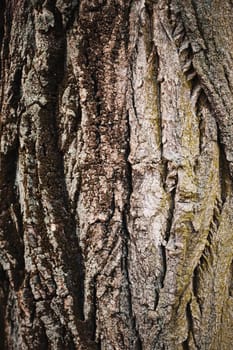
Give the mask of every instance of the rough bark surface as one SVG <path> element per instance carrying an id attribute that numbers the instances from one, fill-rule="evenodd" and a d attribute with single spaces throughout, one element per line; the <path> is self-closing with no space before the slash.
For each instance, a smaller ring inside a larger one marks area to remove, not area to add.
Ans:
<path id="1" fill-rule="evenodd" d="M 233 340 L 233 124 L 232 116 L 233 110 L 233 5 L 231 0 L 130 0 L 72 0 L 0 0 L 0 137 L 0 349 L 13 350 L 65 349 L 138 350 L 227 350 L 232 348 Z"/>

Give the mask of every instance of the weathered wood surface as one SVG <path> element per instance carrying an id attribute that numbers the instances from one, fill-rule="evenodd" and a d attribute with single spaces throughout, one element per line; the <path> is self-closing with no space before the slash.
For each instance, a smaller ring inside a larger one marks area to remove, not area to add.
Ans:
<path id="1" fill-rule="evenodd" d="M 0 0 L 0 46 L 1 50 L 0 97 L 0 317 L 0 348 L 12 350 L 36 349 L 167 350 L 229 350 L 233 343 L 233 190 L 233 72 L 233 5 L 231 0 L 157 0 L 113 0 L 54 1 Z"/>

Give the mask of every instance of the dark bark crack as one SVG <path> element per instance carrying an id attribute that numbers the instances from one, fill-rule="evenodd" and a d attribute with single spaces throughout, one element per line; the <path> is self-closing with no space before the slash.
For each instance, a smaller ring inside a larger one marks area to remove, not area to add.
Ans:
<path id="1" fill-rule="evenodd" d="M 126 176 L 127 184 L 126 182 L 127 190 L 127 197 L 126 201 L 125 206 L 122 213 L 122 226 L 123 234 L 122 241 L 123 239 L 122 254 L 122 269 L 127 285 L 128 303 L 128 307 L 130 322 L 130 328 L 132 329 L 132 333 L 134 338 L 132 348 L 136 350 L 136 349 L 141 350 L 141 341 L 140 336 L 137 330 L 136 321 L 133 312 L 132 298 L 131 289 L 131 285 L 129 273 L 129 262 L 128 264 L 129 254 L 128 243 L 130 239 L 130 234 L 128 228 L 128 219 L 130 211 L 130 199 L 133 192 L 132 173 L 132 168 L 131 163 L 127 160 L 130 153 L 130 128 L 129 115 L 127 112 L 127 131 L 128 135 L 126 136 L 127 140 L 125 153 L 126 169 Z"/>

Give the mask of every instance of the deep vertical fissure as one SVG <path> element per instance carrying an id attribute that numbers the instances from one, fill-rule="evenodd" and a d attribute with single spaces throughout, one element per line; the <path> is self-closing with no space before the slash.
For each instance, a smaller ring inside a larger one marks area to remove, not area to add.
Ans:
<path id="1" fill-rule="evenodd" d="M 226 158 L 225 150 L 221 140 L 221 133 L 219 129 L 218 123 L 216 123 L 217 127 L 217 134 L 218 140 L 217 140 L 219 148 L 219 179 L 221 188 L 221 192 L 222 208 L 225 203 L 227 198 L 227 197 L 231 191 L 232 187 L 232 183 L 229 165 L 229 163 Z"/>
<path id="2" fill-rule="evenodd" d="M 128 219 L 130 212 L 130 201 L 133 190 L 132 166 L 128 159 L 130 152 L 130 128 L 129 115 L 127 111 L 126 121 L 127 121 L 126 127 L 127 125 L 127 130 L 126 139 L 127 139 L 125 152 L 126 170 L 127 201 L 126 202 L 122 214 L 123 243 L 122 262 L 123 273 L 125 274 L 128 292 L 128 304 L 130 321 L 133 335 L 136 339 L 136 344 L 133 345 L 139 350 L 141 350 L 141 343 L 140 336 L 137 330 L 135 316 L 134 318 L 132 300 L 131 285 L 129 273 L 129 250 L 128 245 L 130 238 L 130 234 L 128 228 Z"/>
<path id="3" fill-rule="evenodd" d="M 4 16 L 6 4 L 5 5 L 5 0 L 2 0 L 0 3 L 0 78 L 1 80 L 2 72 L 2 57 L 3 59 L 2 50 L 2 45 L 4 37 Z"/>
<path id="4" fill-rule="evenodd" d="M 56 163 L 57 173 L 60 173 L 59 179 L 61 196 L 60 200 L 62 201 L 63 205 L 62 211 L 65 210 L 64 215 L 64 232 L 66 244 L 68 251 L 64 251 L 62 252 L 64 260 L 64 267 L 70 269 L 70 274 L 69 278 L 72 279 L 72 284 L 67 288 L 71 288 L 71 292 L 74 299 L 74 313 L 80 320 L 84 320 L 84 277 L 85 279 L 84 265 L 82 253 L 80 246 L 79 240 L 76 233 L 77 224 L 75 220 L 75 212 L 72 213 L 72 209 L 70 203 L 69 195 L 65 180 L 64 161 L 63 153 L 59 151 L 58 132 L 58 127 L 56 124 L 56 116 L 54 116 L 54 156 L 56 159 Z M 67 51 L 64 30 L 61 23 L 61 15 L 55 7 L 54 14 L 59 27 L 60 33 L 61 46 L 55 56 L 57 68 L 57 79 L 55 82 L 55 91 L 54 108 L 57 115 L 59 112 L 59 83 L 63 81 L 65 76 L 66 62 Z M 79 112 L 81 118 L 81 106 Z M 53 64 L 51 61 L 51 69 Z"/>
<path id="5" fill-rule="evenodd" d="M 163 162 L 163 140 L 162 142 L 163 134 L 162 111 L 161 92 L 161 78 L 159 79 L 160 59 L 157 47 L 156 47 L 154 43 L 153 47 L 154 53 L 153 53 L 155 56 L 154 62 L 155 68 L 154 66 L 155 72 L 155 82 L 157 86 L 157 94 L 156 98 L 157 102 L 157 106 L 159 133 L 159 141 L 161 153 L 161 159 Z"/>
<path id="6" fill-rule="evenodd" d="M 194 340 L 195 349 L 198 350 L 200 349 L 199 345 L 197 344 L 196 337 L 196 333 L 194 327 L 193 321 L 193 317 L 191 307 L 190 305 L 191 301 L 190 300 L 187 304 L 186 309 L 186 316 L 188 324 L 188 329 L 191 334 L 192 334 L 193 342 Z M 189 344 L 188 339 L 183 343 L 184 350 L 189 350 L 190 348 Z"/>
<path id="7" fill-rule="evenodd" d="M 6 273 L 1 265 L 0 266 L 0 348 L 3 349 L 7 349 L 8 347 L 6 343 L 5 332 L 5 317 L 6 307 L 9 289 L 9 281 Z"/>
<path id="8" fill-rule="evenodd" d="M 197 301 L 198 303 L 199 301 L 198 293 L 199 283 L 199 275 L 198 271 L 199 271 L 200 266 L 199 264 L 201 263 L 198 263 L 196 267 L 194 269 L 192 279 L 192 288 L 193 294 Z"/>

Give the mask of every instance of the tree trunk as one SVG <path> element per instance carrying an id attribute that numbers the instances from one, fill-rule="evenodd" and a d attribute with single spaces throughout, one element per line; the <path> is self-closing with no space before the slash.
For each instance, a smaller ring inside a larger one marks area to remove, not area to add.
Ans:
<path id="1" fill-rule="evenodd" d="M 0 0 L 0 46 L 1 50 L 0 117 L 1 128 L 0 183 L 0 349 L 19 350 L 72 349 L 131 350 L 218 350 L 231 349 L 233 342 L 233 147 L 233 72 L 233 20 L 231 0 L 131 0 L 72 0 Z"/>

